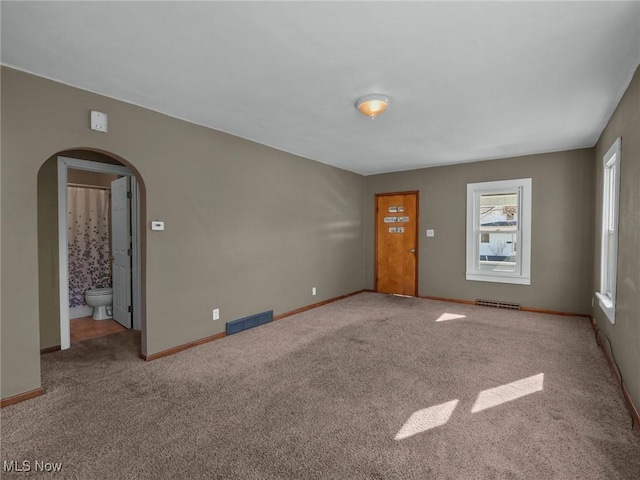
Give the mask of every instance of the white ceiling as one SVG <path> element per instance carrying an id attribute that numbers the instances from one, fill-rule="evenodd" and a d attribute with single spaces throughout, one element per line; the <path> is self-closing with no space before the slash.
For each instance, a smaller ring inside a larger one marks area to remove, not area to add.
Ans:
<path id="1" fill-rule="evenodd" d="M 388 2 L 1 2 L 1 62 L 6 65 L 122 100 L 362 174 L 368 174 L 593 146 L 640 62 L 640 2 Z M 355 99 L 369 93 L 389 94 L 393 103 L 384 115 L 372 121 L 355 110 Z"/>

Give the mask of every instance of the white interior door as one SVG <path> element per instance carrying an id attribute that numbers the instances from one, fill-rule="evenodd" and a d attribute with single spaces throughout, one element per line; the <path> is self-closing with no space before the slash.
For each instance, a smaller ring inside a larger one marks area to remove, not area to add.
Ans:
<path id="1" fill-rule="evenodd" d="M 123 177 L 111 182 L 112 242 L 112 254 L 114 258 L 112 266 L 113 286 L 113 318 L 127 328 L 132 328 L 132 298 L 131 269 L 132 249 L 130 227 L 130 177 Z"/>

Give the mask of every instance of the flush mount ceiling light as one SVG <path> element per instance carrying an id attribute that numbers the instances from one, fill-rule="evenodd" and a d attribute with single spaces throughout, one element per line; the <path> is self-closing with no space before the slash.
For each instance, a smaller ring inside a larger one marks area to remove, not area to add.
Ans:
<path id="1" fill-rule="evenodd" d="M 390 103 L 390 100 L 388 96 L 380 94 L 372 94 L 359 98 L 356 102 L 355 106 L 361 113 L 371 118 L 372 119 L 381 114 L 385 111 Z"/>

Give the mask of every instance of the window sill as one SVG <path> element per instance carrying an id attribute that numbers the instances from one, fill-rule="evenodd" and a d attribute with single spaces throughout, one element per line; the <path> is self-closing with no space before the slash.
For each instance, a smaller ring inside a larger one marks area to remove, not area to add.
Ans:
<path id="1" fill-rule="evenodd" d="M 476 273 L 466 273 L 466 280 L 477 281 L 491 282 L 498 283 L 519 284 L 524 285 L 530 285 L 531 281 L 530 277 L 514 276 L 500 275 L 496 274 Z"/>
<path id="2" fill-rule="evenodd" d="M 597 292 L 596 291 L 596 295 L 599 301 L 600 308 L 609 320 L 611 324 L 615 324 L 615 307 L 610 297 L 601 293 Z"/>

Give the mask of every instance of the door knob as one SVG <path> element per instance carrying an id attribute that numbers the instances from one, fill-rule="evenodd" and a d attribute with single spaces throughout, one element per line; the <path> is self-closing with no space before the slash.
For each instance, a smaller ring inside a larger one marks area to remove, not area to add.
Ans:
<path id="1" fill-rule="evenodd" d="M 413 248 L 408 251 L 411 253 L 415 253 L 415 248 Z"/>

